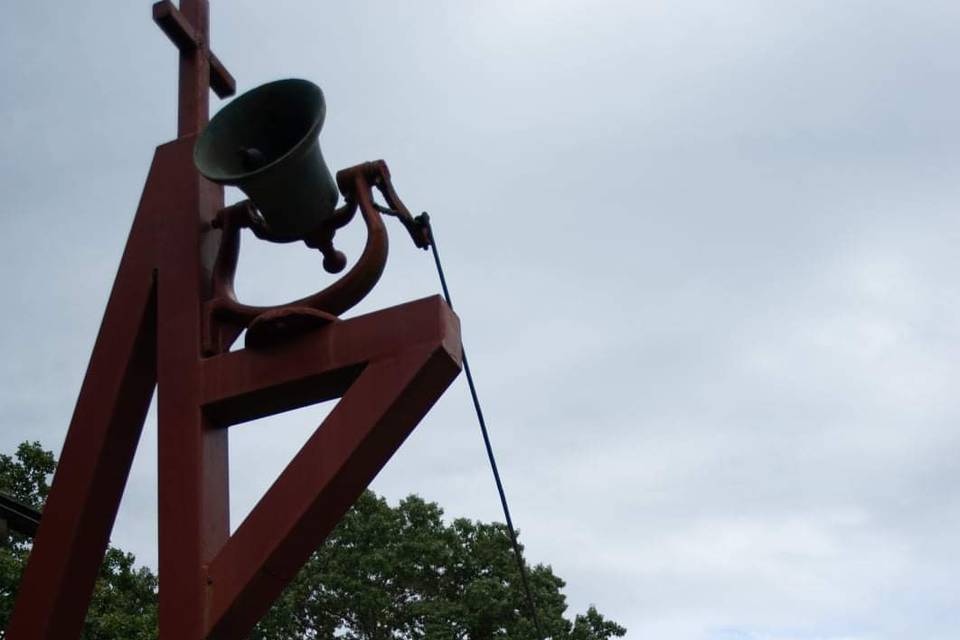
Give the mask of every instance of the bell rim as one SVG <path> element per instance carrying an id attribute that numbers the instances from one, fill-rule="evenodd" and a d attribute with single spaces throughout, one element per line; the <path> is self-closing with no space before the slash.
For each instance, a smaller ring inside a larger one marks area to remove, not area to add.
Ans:
<path id="1" fill-rule="evenodd" d="M 325 121 L 326 109 L 325 97 L 321 88 L 311 81 L 298 78 L 286 78 L 265 83 L 246 91 L 219 110 L 210 120 L 198 136 L 193 148 L 193 158 L 195 167 L 206 178 L 219 184 L 233 185 L 266 173 L 275 166 L 314 143 Z M 319 100 L 319 109 L 306 134 L 286 152 L 262 167 L 243 173 L 229 173 L 204 170 L 198 157 L 201 143 L 207 136 L 212 124 L 225 113 L 248 101 L 264 90 L 285 84 L 289 85 L 296 84 L 315 92 Z"/>

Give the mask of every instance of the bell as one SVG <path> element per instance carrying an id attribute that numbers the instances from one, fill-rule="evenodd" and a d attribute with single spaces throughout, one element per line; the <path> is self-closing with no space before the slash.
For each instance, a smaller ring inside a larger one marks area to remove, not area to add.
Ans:
<path id="1" fill-rule="evenodd" d="M 237 186 L 247 195 L 262 215 L 269 239 L 283 242 L 301 239 L 333 215 L 338 198 L 336 185 L 322 157 L 318 137 L 325 118 L 325 103 L 322 90 L 311 82 L 297 78 L 268 83 L 244 93 L 218 112 L 197 139 L 194 149 L 194 162 L 201 175 L 220 184 Z"/>

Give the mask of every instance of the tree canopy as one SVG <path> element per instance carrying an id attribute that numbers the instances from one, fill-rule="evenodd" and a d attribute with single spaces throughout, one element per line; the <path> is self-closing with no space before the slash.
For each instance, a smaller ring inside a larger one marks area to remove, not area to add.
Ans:
<path id="1" fill-rule="evenodd" d="M 394 507 L 368 490 L 316 552 L 253 632 L 250 640 L 491 640 L 496 639 L 533 640 L 538 637 L 524 597 L 507 530 L 503 524 L 458 519 L 446 524 L 441 507 L 412 495 Z M 157 578 L 149 568 L 135 566 L 134 556 L 110 546 L 105 556 L 83 631 L 82 640 L 155 640 L 157 621 Z M 625 629 L 602 615 L 593 607 L 569 620 L 563 615 L 568 607 L 561 589 L 566 585 L 548 566 L 537 565 L 529 569 L 530 583 L 544 632 L 555 640 L 604 640 L 625 635 Z M 48 481 L 55 467 L 54 456 L 36 443 L 22 443 L 14 456 L 0 454 L 0 490 L 40 509 L 49 490 Z M 0 543 L 0 628 L 6 627 L 31 541 L 13 532 Z"/>
<path id="2" fill-rule="evenodd" d="M 82 640 L 155 640 L 157 623 L 156 607 L 157 577 L 146 567 L 135 568 L 135 556 L 110 546 L 105 554 L 81 636 Z M 0 453 L 0 491 L 40 510 L 49 491 L 49 480 L 56 466 L 53 454 L 44 450 L 38 442 L 20 444 L 14 456 Z M 0 629 L 5 629 L 14 604 L 17 589 L 31 546 L 31 540 L 12 531 L 5 540 L 0 541 Z"/>

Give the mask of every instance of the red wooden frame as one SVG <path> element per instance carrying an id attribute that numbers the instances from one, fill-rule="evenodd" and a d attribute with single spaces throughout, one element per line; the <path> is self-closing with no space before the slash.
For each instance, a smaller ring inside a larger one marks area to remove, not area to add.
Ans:
<path id="1" fill-rule="evenodd" d="M 6 635 L 9 640 L 65 640 L 79 636 L 155 385 L 158 389 L 160 640 L 242 639 L 461 370 L 459 320 L 439 297 L 431 297 L 317 328 L 268 348 L 204 353 L 205 332 L 212 328 L 235 337 L 236 326 L 219 327 L 210 307 L 222 240 L 231 243 L 212 222 L 223 207 L 223 189 L 201 177 L 192 163 L 193 141 L 206 119 L 211 69 L 222 87 L 232 90 L 232 79 L 207 48 L 207 1 L 183 0 L 180 13 L 166 0 L 155 5 L 155 17 L 181 48 L 180 138 L 157 149 L 98 335 Z M 233 535 L 229 535 L 228 429 L 231 425 L 341 396 L 343 397 Z"/>

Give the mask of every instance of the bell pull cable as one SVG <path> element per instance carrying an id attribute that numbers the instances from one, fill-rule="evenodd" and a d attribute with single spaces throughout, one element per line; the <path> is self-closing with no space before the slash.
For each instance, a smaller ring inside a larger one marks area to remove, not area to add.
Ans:
<path id="1" fill-rule="evenodd" d="M 495 481 L 511 541 L 522 584 L 537 633 L 539 638 L 545 639 L 534 597 L 530 588 L 528 574 L 511 516 L 503 484 L 501 479 L 478 395 L 465 350 L 461 342 L 463 367 L 488 458 Z M 428 213 L 424 212 L 414 219 L 417 226 L 423 230 L 432 253 L 444 297 L 449 307 L 454 309 L 439 254 L 435 237 Z"/>

